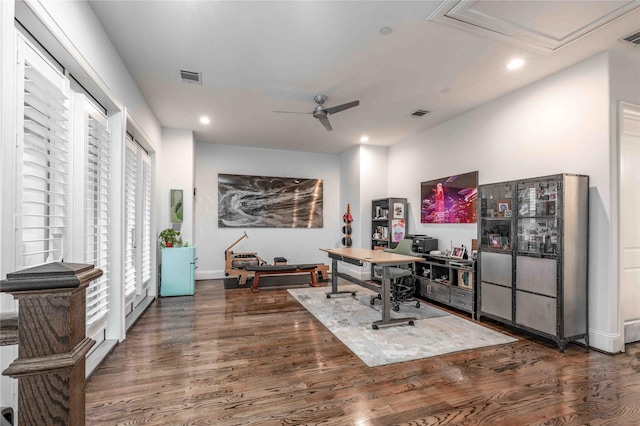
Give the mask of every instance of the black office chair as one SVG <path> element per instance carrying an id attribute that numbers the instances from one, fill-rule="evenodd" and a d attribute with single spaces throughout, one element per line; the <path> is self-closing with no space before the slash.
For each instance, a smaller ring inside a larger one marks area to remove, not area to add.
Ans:
<path id="1" fill-rule="evenodd" d="M 415 280 L 412 269 L 412 264 L 405 264 L 392 267 L 389 267 L 389 273 L 391 282 L 390 295 L 393 311 L 399 311 L 400 304 L 416 301 L 415 307 L 420 308 L 420 301 L 416 300 L 414 296 L 415 292 Z M 394 249 L 383 249 L 386 252 L 414 256 L 418 257 L 422 255 L 412 251 L 413 241 L 410 239 L 402 239 Z M 374 266 L 374 273 L 382 279 L 383 271 L 383 266 Z M 370 304 L 374 305 L 376 300 L 382 300 L 381 293 L 371 299 Z"/>

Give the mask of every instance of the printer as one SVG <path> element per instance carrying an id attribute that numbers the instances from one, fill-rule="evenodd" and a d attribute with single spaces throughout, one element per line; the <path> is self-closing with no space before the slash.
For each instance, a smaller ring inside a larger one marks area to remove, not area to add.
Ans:
<path id="1" fill-rule="evenodd" d="M 428 254 L 433 250 L 438 250 L 438 240 L 424 235 L 413 235 L 409 234 L 405 237 L 412 240 L 412 249 L 414 252 Z"/>

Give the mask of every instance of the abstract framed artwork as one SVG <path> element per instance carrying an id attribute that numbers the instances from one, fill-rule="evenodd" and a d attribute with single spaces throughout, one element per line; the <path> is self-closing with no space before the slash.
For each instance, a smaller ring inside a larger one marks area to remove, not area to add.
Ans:
<path id="1" fill-rule="evenodd" d="M 183 223 L 183 190 L 173 189 L 170 192 L 170 221 L 173 223 Z"/>
<path id="2" fill-rule="evenodd" d="M 319 179 L 293 178 L 227 174 L 218 174 L 218 226 L 222 228 L 323 228 L 323 181 Z"/>

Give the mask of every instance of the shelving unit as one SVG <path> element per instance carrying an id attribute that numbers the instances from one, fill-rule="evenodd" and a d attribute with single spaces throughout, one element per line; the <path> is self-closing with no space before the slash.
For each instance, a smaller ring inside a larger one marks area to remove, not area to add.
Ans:
<path id="1" fill-rule="evenodd" d="M 428 299 L 442 303 L 469 313 L 475 318 L 476 310 L 475 261 L 464 259 L 453 259 L 445 256 L 425 255 L 425 261 L 415 263 L 415 276 L 419 296 Z"/>
<path id="2" fill-rule="evenodd" d="M 395 248 L 400 240 L 405 238 L 407 230 L 407 198 L 384 198 L 372 200 L 371 237 L 371 248 Z M 371 279 L 381 279 L 376 276 L 372 266 L 371 271 Z"/>
<path id="3" fill-rule="evenodd" d="M 372 248 L 376 247 L 395 248 L 398 242 L 405 237 L 407 228 L 407 202 L 406 198 L 386 198 L 384 199 L 377 199 L 372 201 L 372 217 L 371 224 Z"/>
<path id="4" fill-rule="evenodd" d="M 478 318 L 484 316 L 554 340 L 562 352 L 567 342 L 583 339 L 588 347 L 587 288 L 588 197 L 588 176 L 564 174 L 480 186 L 478 190 L 480 198 L 479 209 L 480 224 L 478 228 L 479 250 L 480 299 Z"/>

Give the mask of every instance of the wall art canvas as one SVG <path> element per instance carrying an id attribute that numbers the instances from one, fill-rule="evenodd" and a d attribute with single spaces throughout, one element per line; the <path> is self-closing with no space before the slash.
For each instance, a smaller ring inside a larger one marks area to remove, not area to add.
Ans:
<path id="1" fill-rule="evenodd" d="M 289 178 L 277 177 L 223 174 L 218 174 L 218 227 L 233 228 L 237 227 L 246 228 L 323 228 L 323 181 L 319 179 Z"/>
<path id="2" fill-rule="evenodd" d="M 458 175 L 450 176 L 421 183 L 421 223 L 477 223 L 477 195 L 478 171 Z"/>
<path id="3" fill-rule="evenodd" d="M 170 192 L 170 221 L 173 223 L 183 223 L 183 190 L 173 189 Z"/>

